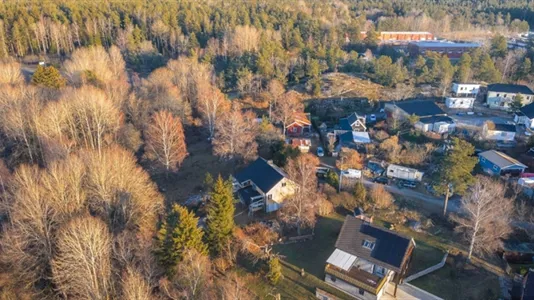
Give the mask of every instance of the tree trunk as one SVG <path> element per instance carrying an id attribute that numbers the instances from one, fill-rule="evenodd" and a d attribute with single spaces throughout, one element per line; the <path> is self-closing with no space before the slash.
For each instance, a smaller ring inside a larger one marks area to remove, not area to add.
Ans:
<path id="1" fill-rule="evenodd" d="M 475 233 L 473 233 L 473 236 L 472 236 L 469 248 L 468 256 L 468 260 L 470 260 L 472 256 L 473 248 L 474 250 L 474 245 L 476 237 L 475 238 Z"/>
<path id="2" fill-rule="evenodd" d="M 443 213 L 444 217 L 447 213 L 447 210 L 448 202 L 450 194 L 450 190 L 448 186 L 447 185 L 447 190 L 445 196 L 444 206 Z"/>

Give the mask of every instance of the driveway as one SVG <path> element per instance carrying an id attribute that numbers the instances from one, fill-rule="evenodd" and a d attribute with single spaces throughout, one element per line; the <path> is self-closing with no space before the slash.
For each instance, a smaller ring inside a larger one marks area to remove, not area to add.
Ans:
<path id="1" fill-rule="evenodd" d="M 513 121 L 513 116 L 507 117 L 489 116 L 467 115 L 460 115 L 462 116 L 455 115 L 449 115 L 455 121 L 458 126 L 463 126 L 482 127 L 485 121 L 491 121 L 496 124 L 505 124 L 509 121 Z"/>
<path id="2" fill-rule="evenodd" d="M 400 284 L 397 288 L 396 297 L 393 296 L 394 291 L 396 286 L 391 282 L 389 282 L 386 287 L 383 295 L 380 299 L 389 300 L 443 300 L 443 299 L 428 292 L 407 283 Z"/>

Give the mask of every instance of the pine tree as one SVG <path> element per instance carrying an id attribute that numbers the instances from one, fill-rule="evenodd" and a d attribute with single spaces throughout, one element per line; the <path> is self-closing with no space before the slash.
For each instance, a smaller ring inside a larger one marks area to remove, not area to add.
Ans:
<path id="1" fill-rule="evenodd" d="M 447 211 L 448 199 L 454 193 L 462 195 L 473 182 L 475 181 L 473 175 L 471 174 L 477 162 L 476 157 L 473 157 L 474 150 L 474 146 L 468 142 L 457 138 L 453 138 L 452 148 L 440 162 L 437 181 L 439 183 L 434 186 L 435 191 L 445 196 L 443 215 L 445 215 Z"/>
<path id="2" fill-rule="evenodd" d="M 364 185 L 362 181 L 358 181 L 355 186 L 354 189 L 354 196 L 357 202 L 358 203 L 365 202 L 366 198 L 367 192 Z"/>
<path id="3" fill-rule="evenodd" d="M 66 82 L 58 70 L 52 66 L 45 67 L 43 66 L 39 66 L 35 72 L 32 77 L 32 83 L 36 85 L 45 87 L 50 88 L 58 89 L 64 86 Z"/>
<path id="4" fill-rule="evenodd" d="M 234 200 L 232 190 L 232 183 L 228 180 L 225 182 L 220 174 L 214 185 L 207 206 L 207 222 L 206 230 L 207 234 L 206 238 L 209 246 L 213 254 L 219 254 L 231 239 L 234 227 L 234 213 L 235 209 L 234 204 Z"/>
<path id="5" fill-rule="evenodd" d="M 278 258 L 274 257 L 268 261 L 269 270 L 266 276 L 267 278 L 271 283 L 271 284 L 276 285 L 282 277 L 282 270 L 281 265 Z"/>
<path id="6" fill-rule="evenodd" d="M 207 254 L 207 247 L 203 241 L 203 233 L 202 229 L 198 227 L 198 218 L 185 207 L 178 205 L 174 205 L 171 212 L 170 212 L 160 228 L 156 238 L 157 240 L 156 255 L 161 263 L 170 273 L 178 263 L 183 260 L 185 252 L 193 248 L 201 254 Z"/>

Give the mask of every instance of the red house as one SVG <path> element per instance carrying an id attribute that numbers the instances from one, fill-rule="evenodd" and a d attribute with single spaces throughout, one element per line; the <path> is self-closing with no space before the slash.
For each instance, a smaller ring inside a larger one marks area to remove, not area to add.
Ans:
<path id="1" fill-rule="evenodd" d="M 308 113 L 294 113 L 292 122 L 286 126 L 286 133 L 291 136 L 301 136 L 305 134 L 310 133 L 311 125 L 310 118 L 310 114 Z"/>

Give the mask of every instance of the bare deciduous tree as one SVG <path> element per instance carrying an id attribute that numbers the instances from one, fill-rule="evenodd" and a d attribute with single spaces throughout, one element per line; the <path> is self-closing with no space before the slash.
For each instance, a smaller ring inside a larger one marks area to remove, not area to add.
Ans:
<path id="1" fill-rule="evenodd" d="M 257 144 L 255 141 L 258 131 L 256 117 L 252 111 L 248 111 L 244 113 L 235 105 L 228 113 L 223 116 L 221 120 L 217 122 L 215 136 L 213 140 L 213 150 L 216 155 L 228 159 L 239 158 L 245 160 L 249 160 L 255 158 L 257 154 Z"/>
<path id="2" fill-rule="evenodd" d="M 349 148 L 343 147 L 340 152 L 339 157 L 340 158 L 336 161 L 336 165 L 340 170 L 353 169 L 362 169 L 363 167 L 363 158 L 361 154 L 357 151 Z"/>
<path id="3" fill-rule="evenodd" d="M 213 138 L 217 124 L 222 114 L 224 114 L 228 109 L 229 104 L 224 95 L 221 91 L 214 87 L 206 86 L 199 86 L 198 96 L 197 103 L 197 108 L 200 113 L 209 132 L 209 139 Z"/>
<path id="4" fill-rule="evenodd" d="M 167 171 L 171 170 L 173 171 L 177 170 L 187 155 L 187 152 L 184 133 L 181 121 L 173 116 L 170 112 L 164 111 L 160 111 L 155 114 L 149 127 L 146 133 L 147 143 L 147 148 L 149 151 L 149 156 L 154 158 L 165 167 Z"/>
<path id="5" fill-rule="evenodd" d="M 285 88 L 283 84 L 279 81 L 275 79 L 274 79 L 269 82 L 269 83 L 267 87 L 269 99 L 268 98 L 269 104 L 269 118 L 271 121 L 272 115 L 272 109 L 273 105 L 276 105 L 281 98 L 285 92 Z"/>
<path id="6" fill-rule="evenodd" d="M 24 82 L 24 78 L 21 71 L 21 67 L 19 63 L 13 60 L 8 60 L 0 63 L 0 84 L 8 84 L 13 85 L 20 84 Z"/>
<path id="7" fill-rule="evenodd" d="M 283 131 L 284 137 L 286 132 L 286 127 L 293 118 L 295 112 L 302 112 L 304 108 L 299 94 L 293 91 L 285 93 L 282 97 L 278 102 L 274 111 L 274 120 L 283 124 Z"/>
<path id="8" fill-rule="evenodd" d="M 393 196 L 387 191 L 385 189 L 383 185 L 374 185 L 371 189 L 369 195 L 369 197 L 371 201 L 373 206 L 379 209 L 385 209 L 390 207 L 393 203 Z"/>
<path id="9" fill-rule="evenodd" d="M 133 269 L 127 269 L 126 274 L 122 282 L 122 293 L 123 299 L 128 300 L 147 300 L 153 298 L 151 294 L 151 288 L 147 281 L 137 271 Z"/>
<path id="10" fill-rule="evenodd" d="M 52 263 L 53 280 L 57 285 L 59 290 L 64 296 L 68 297 L 84 299 L 106 299 L 110 297 L 111 283 L 111 242 L 112 238 L 109 233 L 106 224 L 94 217 L 86 216 L 74 219 L 64 226 L 58 233 L 58 244 L 57 254 Z"/>
<path id="11" fill-rule="evenodd" d="M 504 185 L 497 180 L 488 177 L 478 176 L 476 182 L 467 195 L 461 199 L 463 211 L 453 219 L 458 223 L 457 230 L 463 232 L 469 244 L 468 258 L 471 258 L 473 252 L 483 254 L 488 254 L 499 249 L 502 245 L 502 239 L 508 236 L 511 231 L 510 222 L 510 218 L 513 211 L 513 201 L 505 196 L 505 190 Z"/>
<path id="12" fill-rule="evenodd" d="M 287 167 L 288 176 L 293 181 L 296 186 L 296 192 L 285 201 L 280 215 L 283 221 L 296 227 L 299 235 L 301 234 L 301 229 L 308 226 L 313 227 L 316 220 L 315 216 L 321 197 L 317 197 L 317 185 L 316 168 L 320 162 L 316 156 L 309 154 L 303 154 L 289 161 Z"/>
<path id="13" fill-rule="evenodd" d="M 220 299 L 225 300 L 245 300 L 254 299 L 253 295 L 250 292 L 247 288 L 247 283 L 236 274 L 232 273 L 223 278 L 222 282 L 218 284 L 219 291 L 219 295 Z"/>

